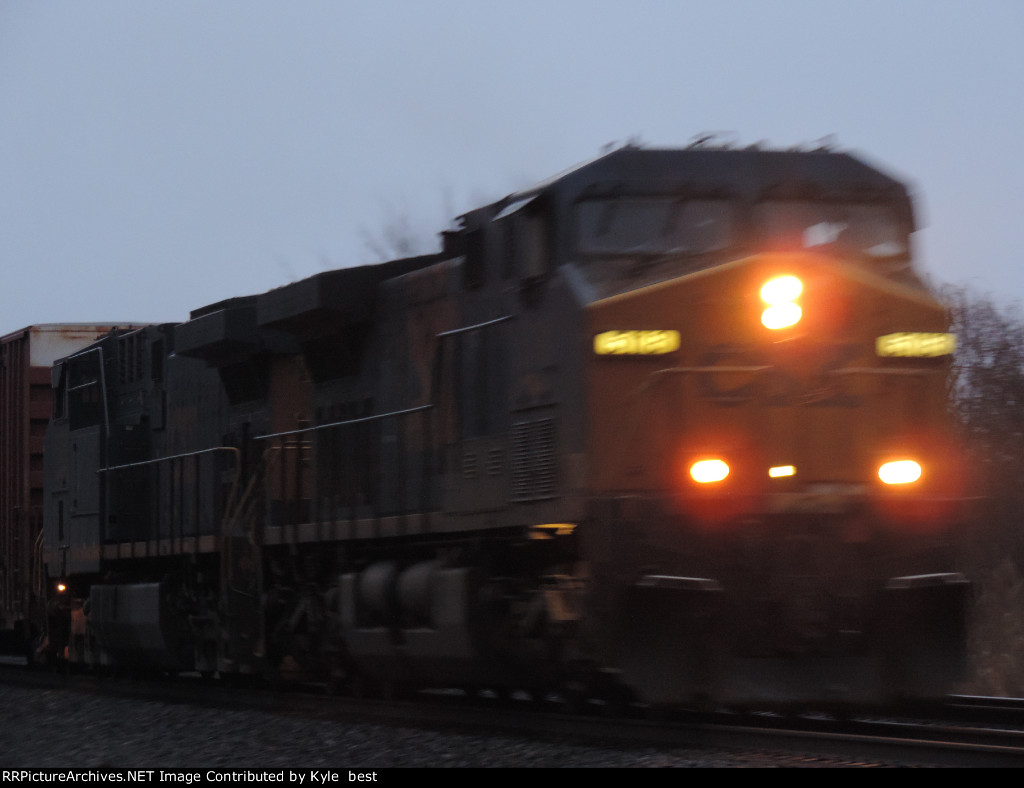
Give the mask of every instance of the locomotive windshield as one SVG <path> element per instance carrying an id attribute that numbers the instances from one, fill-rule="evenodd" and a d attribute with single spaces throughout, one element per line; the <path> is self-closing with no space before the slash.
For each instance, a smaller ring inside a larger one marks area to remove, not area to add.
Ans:
<path id="1" fill-rule="evenodd" d="M 627 198 L 591 199 L 580 202 L 576 208 L 578 250 L 585 254 L 646 254 L 685 253 L 696 254 L 720 250 L 734 243 L 734 209 L 732 204 L 724 200 L 681 200 L 677 198 L 632 197 Z"/>
<path id="2" fill-rule="evenodd" d="M 829 247 L 873 258 L 887 258 L 906 255 L 908 251 L 907 233 L 889 205 L 865 203 L 794 201 L 767 201 L 754 206 L 753 217 L 759 235 L 767 240 L 770 245 L 791 248 Z"/>
<path id="3" fill-rule="evenodd" d="M 741 220 L 736 203 L 722 199 L 687 200 L 669 197 L 633 197 L 586 199 L 575 206 L 577 251 L 591 255 L 627 255 L 700 254 L 720 251 L 743 241 L 771 248 L 826 248 L 876 259 L 906 256 L 909 252 L 906 228 L 890 205 L 876 203 L 770 200 L 756 204 L 750 212 Z"/>

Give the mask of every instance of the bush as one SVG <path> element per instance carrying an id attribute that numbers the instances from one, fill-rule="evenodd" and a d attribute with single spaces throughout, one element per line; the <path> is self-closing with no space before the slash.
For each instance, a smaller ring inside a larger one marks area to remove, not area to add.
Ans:
<path id="1" fill-rule="evenodd" d="M 973 509 L 973 516 L 965 532 L 961 553 L 963 570 L 975 585 L 970 640 L 972 677 L 967 691 L 980 694 L 1024 694 L 1024 524 L 1024 489 L 1022 467 L 1024 456 L 1024 321 L 1015 307 L 1002 308 L 990 297 L 975 294 L 963 289 L 950 290 L 945 293 L 958 343 L 950 384 L 950 405 L 961 428 L 969 462 L 979 485 L 980 497 Z"/>

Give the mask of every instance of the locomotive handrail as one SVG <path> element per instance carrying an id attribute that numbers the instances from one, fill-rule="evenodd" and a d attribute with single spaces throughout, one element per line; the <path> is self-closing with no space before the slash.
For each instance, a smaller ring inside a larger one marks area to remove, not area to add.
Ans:
<path id="1" fill-rule="evenodd" d="M 335 422 L 298 429 L 259 436 L 253 436 L 253 440 L 266 440 L 317 431 L 335 427 L 370 422 L 424 411 L 434 408 L 434 403 L 428 404 L 407 409 L 379 414 L 348 420 Z"/>
<path id="2" fill-rule="evenodd" d="M 96 473 L 104 473 L 110 471 L 114 471 L 149 465 L 196 456 L 219 451 L 224 451 L 234 453 L 236 458 L 240 457 L 240 449 L 233 447 L 214 447 L 206 449 L 148 460 L 97 469 Z"/>
<path id="3" fill-rule="evenodd" d="M 772 365 L 759 365 L 757 366 L 712 366 L 690 367 L 673 367 L 665 368 L 652 372 L 650 376 L 672 373 L 708 373 L 712 372 L 717 373 L 725 372 L 734 373 L 757 373 L 766 371 L 775 367 Z"/>
<path id="4" fill-rule="evenodd" d="M 481 329 L 513 319 L 514 315 L 506 315 L 491 320 L 480 323 L 449 330 L 435 334 L 435 338 L 439 339 L 472 331 Z"/>
<path id="5" fill-rule="evenodd" d="M 157 515 L 158 528 L 163 522 L 164 513 L 169 517 L 169 537 L 171 541 L 184 539 L 186 522 L 184 490 L 184 464 L 176 466 L 173 463 L 225 451 L 233 456 L 233 476 L 224 509 L 229 510 L 237 494 L 242 472 L 242 451 L 235 447 L 221 446 L 114 466 L 107 466 L 96 470 L 96 474 L 157 466 L 156 477 L 157 490 L 162 487 L 160 466 L 169 468 L 169 484 L 170 508 L 165 512 Z M 200 494 L 198 484 L 200 466 L 197 459 L 193 473 L 195 478 L 193 520 L 196 529 L 195 536 L 199 536 L 199 508 Z M 173 472 L 177 466 L 180 478 L 176 486 Z M 175 526 L 178 522 L 177 535 Z M 195 543 L 197 548 L 198 538 Z"/>
<path id="6" fill-rule="evenodd" d="M 828 374 L 836 375 L 855 374 L 907 375 L 932 375 L 945 374 L 945 370 L 941 369 L 917 368 L 884 368 L 862 367 L 850 367 L 838 369 L 829 370 Z"/>
<path id="7" fill-rule="evenodd" d="M 849 367 L 845 368 L 826 370 L 826 374 L 838 375 L 847 374 L 916 375 L 929 375 L 944 374 L 944 369 L 916 368 Z M 675 367 L 665 368 L 652 372 L 651 376 L 675 373 L 757 373 L 773 369 L 775 365 L 761 365 L 759 366 L 713 366 L 691 367 Z"/>
<path id="8" fill-rule="evenodd" d="M 41 597 L 45 593 L 44 566 L 44 542 L 45 532 L 41 527 L 32 547 L 32 567 L 31 574 L 32 590 Z"/>

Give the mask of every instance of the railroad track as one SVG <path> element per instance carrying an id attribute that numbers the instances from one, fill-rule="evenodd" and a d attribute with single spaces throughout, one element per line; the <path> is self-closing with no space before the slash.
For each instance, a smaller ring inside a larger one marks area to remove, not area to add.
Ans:
<path id="1" fill-rule="evenodd" d="M 466 695 L 458 692 L 422 693 L 402 701 L 365 700 L 327 695 L 323 688 L 238 688 L 190 677 L 156 679 L 49 673 L 4 665 L 0 667 L 0 682 L 44 689 L 103 694 L 149 701 L 180 703 L 238 709 L 255 709 L 276 714 L 330 720 L 357 720 L 388 725 L 510 734 L 526 737 L 574 739 L 612 748 L 697 749 L 711 751 L 743 751 L 780 765 L 811 763 L 826 765 L 1024 766 L 1024 700 L 955 696 L 945 705 L 916 710 L 915 716 L 863 716 L 841 717 L 824 714 L 732 713 L 672 712 L 651 717 L 649 710 L 634 706 L 622 709 L 615 715 L 599 703 L 585 703 L 579 713 L 565 714 L 557 697 L 538 702 L 514 696 L 510 699 Z"/>

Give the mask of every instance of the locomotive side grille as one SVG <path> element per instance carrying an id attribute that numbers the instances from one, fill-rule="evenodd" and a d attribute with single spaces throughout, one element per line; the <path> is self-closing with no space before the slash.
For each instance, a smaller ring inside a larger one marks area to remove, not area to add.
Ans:
<path id="1" fill-rule="evenodd" d="M 555 427 L 553 419 L 542 419 L 513 425 L 511 441 L 512 501 L 540 500 L 554 497 L 556 490 Z"/>
<path id="2" fill-rule="evenodd" d="M 473 479 L 477 478 L 478 472 L 478 464 L 476 454 L 464 454 L 462 461 L 462 473 L 464 478 L 469 479 Z"/>
<path id="3" fill-rule="evenodd" d="M 487 471 L 488 475 L 495 476 L 501 475 L 504 470 L 504 457 L 501 449 L 492 449 L 488 452 L 487 461 Z"/>
<path id="4" fill-rule="evenodd" d="M 120 384 L 126 384 L 136 382 L 142 378 L 143 372 L 144 335 L 140 330 L 132 333 L 119 337 L 118 370 Z"/>

